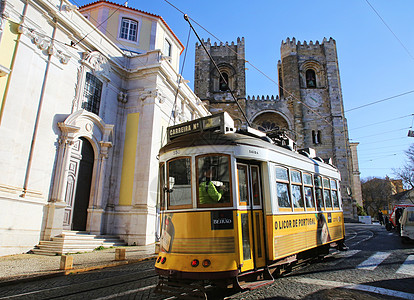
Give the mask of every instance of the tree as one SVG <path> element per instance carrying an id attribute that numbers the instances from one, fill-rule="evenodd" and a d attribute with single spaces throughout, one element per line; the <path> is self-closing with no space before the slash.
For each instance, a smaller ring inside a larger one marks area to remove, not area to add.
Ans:
<path id="1" fill-rule="evenodd" d="M 357 203 L 356 202 L 357 211 L 357 215 L 360 216 L 366 216 L 367 214 L 362 206 L 361 206 Z"/>
<path id="2" fill-rule="evenodd" d="M 412 144 L 409 148 L 409 149 L 405 151 L 406 157 L 407 155 L 407 160 L 404 166 L 400 168 L 396 169 L 393 170 L 397 178 L 402 180 L 406 187 L 410 189 L 414 188 L 414 144 Z"/>
<path id="3" fill-rule="evenodd" d="M 370 215 L 375 217 L 378 211 L 388 207 L 390 202 L 393 189 L 392 182 L 391 184 L 390 180 L 379 178 L 374 177 L 371 177 L 361 180 L 362 194 L 364 205 L 365 211 Z"/>

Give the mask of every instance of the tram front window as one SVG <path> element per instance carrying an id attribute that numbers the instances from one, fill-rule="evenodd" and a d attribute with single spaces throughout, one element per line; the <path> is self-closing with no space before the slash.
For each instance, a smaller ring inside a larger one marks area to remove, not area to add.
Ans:
<path id="1" fill-rule="evenodd" d="M 168 187 L 168 206 L 175 206 L 173 208 L 190 207 L 192 203 L 191 198 L 191 162 L 190 158 L 186 157 L 172 160 L 168 162 L 168 179 L 167 183 Z"/>
<path id="2" fill-rule="evenodd" d="M 205 206 L 227 206 L 231 205 L 230 196 L 230 182 L 229 163 L 230 165 L 229 157 L 224 155 L 204 155 L 196 158 L 198 183 L 198 204 Z"/>

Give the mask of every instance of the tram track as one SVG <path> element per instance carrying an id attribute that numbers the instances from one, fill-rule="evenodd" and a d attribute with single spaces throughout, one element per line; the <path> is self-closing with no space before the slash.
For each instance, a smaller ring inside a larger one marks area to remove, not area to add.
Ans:
<path id="1" fill-rule="evenodd" d="M 146 266 L 141 270 L 128 273 L 129 274 L 116 275 L 108 277 L 80 282 L 67 281 L 56 286 L 29 290 L 22 293 L 11 294 L 7 295 L 3 293 L 0 299 L 68 299 L 78 299 L 82 298 L 89 299 L 105 300 L 125 297 L 137 293 L 146 292 L 153 293 L 149 290 L 155 289 L 157 282 L 158 276 L 154 271 L 153 266 Z M 350 247 L 354 247 L 359 244 L 367 241 L 373 238 L 375 234 L 372 230 L 361 230 L 349 229 L 347 232 L 347 239 Z M 240 292 L 239 293 L 223 295 L 223 299 L 230 299 L 235 296 L 240 296 Z M 296 265 L 295 270 L 305 267 L 307 263 Z M 178 299 L 173 297 L 167 297 L 160 295 L 159 299 Z M 216 293 L 213 287 L 209 286 L 208 288 L 211 292 Z M 50 285 L 56 284 L 51 281 Z M 329 255 L 335 255 L 334 252 Z"/>
<path id="2" fill-rule="evenodd" d="M 25 298 L 36 299 L 79 299 L 84 294 L 106 289 L 111 289 L 127 284 L 134 284 L 139 285 L 139 282 L 147 282 L 152 280 L 156 281 L 159 276 L 155 274 L 153 269 L 145 269 L 138 272 L 104 278 L 101 279 L 91 280 L 79 283 L 71 283 L 49 288 L 44 288 L 37 290 L 33 290 L 28 292 L 0 297 L 0 299 L 21 299 Z M 110 299 L 123 296 L 129 294 L 147 290 L 155 287 L 156 283 L 154 284 L 146 285 L 123 292 L 101 297 L 91 297 L 88 295 L 87 299 L 98 299 L 102 300 L 106 299 Z"/>
<path id="3" fill-rule="evenodd" d="M 354 247 L 359 244 L 365 242 L 369 240 L 375 236 L 374 232 L 371 230 L 361 230 L 363 231 L 358 231 L 354 238 L 360 237 L 361 236 L 367 234 L 367 236 L 362 238 L 363 239 L 358 239 L 358 240 L 348 245 L 350 247 Z M 350 239 L 345 240 L 348 242 L 349 240 Z M 351 241 L 353 239 L 352 237 Z"/>

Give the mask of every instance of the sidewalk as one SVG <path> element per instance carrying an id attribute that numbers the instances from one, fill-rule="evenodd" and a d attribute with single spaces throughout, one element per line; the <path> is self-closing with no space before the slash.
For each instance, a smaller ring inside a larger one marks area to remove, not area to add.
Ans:
<path id="1" fill-rule="evenodd" d="M 115 266 L 124 264 L 137 262 L 157 257 L 155 250 L 155 244 L 144 246 L 136 246 L 116 247 L 126 249 L 125 261 L 115 261 L 115 248 L 112 248 L 90 252 L 75 254 L 70 254 L 73 258 L 73 269 L 69 270 L 60 270 L 61 256 L 48 256 L 32 254 L 19 254 L 0 257 L 0 286 L 14 281 L 27 280 L 33 279 L 34 277 L 45 276 L 63 275 L 68 274 Z"/>

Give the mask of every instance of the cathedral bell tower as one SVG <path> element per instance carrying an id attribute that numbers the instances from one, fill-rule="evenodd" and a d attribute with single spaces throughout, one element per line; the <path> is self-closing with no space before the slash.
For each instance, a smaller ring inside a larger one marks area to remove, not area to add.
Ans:
<path id="1" fill-rule="evenodd" d="M 202 46 L 197 43 L 195 54 L 195 76 L 194 89 L 199 98 L 207 105 L 207 109 L 212 113 L 227 111 L 235 121 L 237 128 L 246 123 L 242 114 L 230 92 L 231 89 L 243 110 L 245 110 L 246 93 L 245 80 L 245 49 L 244 38 L 237 38 L 237 45 L 234 42 L 217 45 L 217 43 L 211 44 L 210 39 L 206 41 L 202 40 L 204 45 L 218 67 L 223 77 L 222 78 Z"/>
<path id="2" fill-rule="evenodd" d="M 352 188 L 352 163 L 349 144 L 347 123 L 344 112 L 336 46 L 336 42 L 332 38 L 323 40 L 322 43 L 316 42 L 298 42 L 288 39 L 281 44 L 281 60 L 278 65 L 278 70 L 280 86 L 280 95 L 287 99 L 289 107 L 293 113 L 293 125 L 296 133 L 298 147 L 302 148 L 309 147 L 314 148 L 319 157 L 333 159 L 333 163 L 340 170 L 342 179 L 341 187 L 344 206 L 348 218 L 352 212 L 352 202 L 349 192 Z"/>

